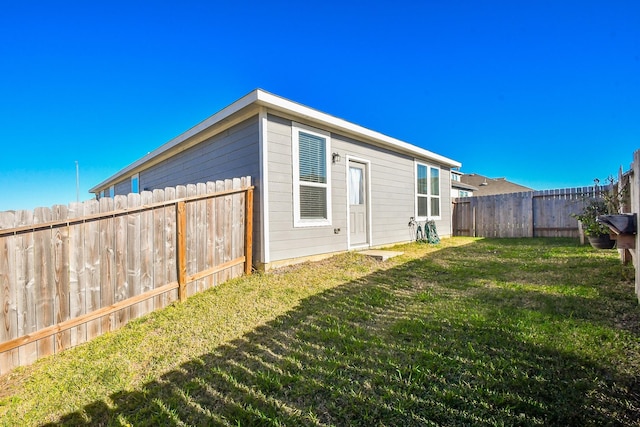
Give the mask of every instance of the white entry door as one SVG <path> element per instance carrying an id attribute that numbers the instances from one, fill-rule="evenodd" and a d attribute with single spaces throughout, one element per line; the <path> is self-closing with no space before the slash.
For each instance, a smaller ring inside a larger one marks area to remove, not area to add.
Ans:
<path id="1" fill-rule="evenodd" d="M 368 211 L 367 188 L 367 169 L 365 164 L 353 161 L 349 161 L 348 185 L 349 189 L 349 222 L 350 246 L 360 246 L 368 244 Z"/>

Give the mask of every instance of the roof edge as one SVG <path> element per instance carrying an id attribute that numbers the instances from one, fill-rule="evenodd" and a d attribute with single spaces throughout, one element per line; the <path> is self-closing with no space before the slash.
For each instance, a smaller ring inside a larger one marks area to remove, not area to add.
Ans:
<path id="1" fill-rule="evenodd" d="M 134 162 L 125 167 L 93 187 L 88 191 L 91 193 L 96 193 L 99 189 L 125 175 L 154 158 L 180 144 L 186 140 L 196 135 L 200 132 L 225 119 L 237 112 L 256 102 L 259 89 L 255 89 L 226 107 L 220 110 L 181 134 L 173 138 Z"/>
<path id="2" fill-rule="evenodd" d="M 348 121 L 301 104 L 281 97 L 268 92 L 261 89 L 257 89 L 257 104 L 270 108 L 296 114 L 304 118 L 315 120 L 328 125 L 335 129 L 341 130 L 351 134 L 366 136 L 369 139 L 381 142 L 392 147 L 411 154 L 426 157 L 451 167 L 461 167 L 461 163 L 417 146 L 372 130 Z"/>
<path id="3" fill-rule="evenodd" d="M 366 137 L 368 140 L 380 143 L 389 148 L 409 154 L 429 159 L 450 167 L 461 167 L 461 163 L 430 151 L 372 130 L 271 93 L 259 88 L 257 88 L 211 116 L 132 163 L 91 188 L 88 192 L 95 193 L 155 158 L 170 150 L 214 125 L 223 121 L 232 115 L 255 104 L 272 110 L 284 112 L 327 125 L 333 129 L 353 135 Z"/>

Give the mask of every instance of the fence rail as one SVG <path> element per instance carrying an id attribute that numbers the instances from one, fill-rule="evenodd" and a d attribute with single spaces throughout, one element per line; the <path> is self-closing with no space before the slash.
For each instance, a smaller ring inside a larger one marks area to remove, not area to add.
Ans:
<path id="1" fill-rule="evenodd" d="M 595 196 L 597 189 L 592 186 L 586 187 L 540 191 L 534 191 L 497 195 L 456 198 L 453 202 L 453 235 L 460 236 L 493 237 L 579 237 L 578 221 L 571 215 L 581 213 L 586 201 Z"/>
<path id="2" fill-rule="evenodd" d="M 92 339 L 106 332 L 117 329 L 129 321 L 240 275 L 251 273 L 253 188 L 249 176 L 230 180 L 187 185 L 84 202 L 25 211 L 0 212 L 0 374 Z"/>

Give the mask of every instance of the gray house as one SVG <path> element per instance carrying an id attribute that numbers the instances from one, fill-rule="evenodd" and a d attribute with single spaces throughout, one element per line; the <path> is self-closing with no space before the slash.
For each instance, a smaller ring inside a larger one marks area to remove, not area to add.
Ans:
<path id="1" fill-rule="evenodd" d="M 348 250 L 383 246 L 411 240 L 409 221 L 412 216 L 418 221 L 435 220 L 438 233 L 444 237 L 451 235 L 451 169 L 462 166 L 459 162 L 261 90 L 257 89 L 113 175 L 90 190 L 99 197 L 249 175 L 255 184 L 254 225 L 254 261 L 257 267 L 265 269 Z"/>

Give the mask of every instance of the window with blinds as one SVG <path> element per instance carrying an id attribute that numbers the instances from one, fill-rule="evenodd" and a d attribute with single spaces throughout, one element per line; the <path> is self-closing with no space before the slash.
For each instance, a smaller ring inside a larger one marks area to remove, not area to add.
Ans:
<path id="1" fill-rule="evenodd" d="M 294 181 L 294 225 L 301 226 L 326 225 L 330 224 L 330 194 L 329 179 L 330 169 L 329 165 L 330 139 L 329 133 L 294 123 L 292 135 Z"/>
<path id="2" fill-rule="evenodd" d="M 420 219 L 435 219 L 440 217 L 440 169 L 436 167 L 430 166 L 424 164 L 416 163 L 416 217 Z"/>
<path id="3" fill-rule="evenodd" d="M 326 172 L 327 168 L 326 161 L 326 139 L 321 137 L 304 132 L 299 132 L 299 173 L 300 181 L 326 184 Z"/>

